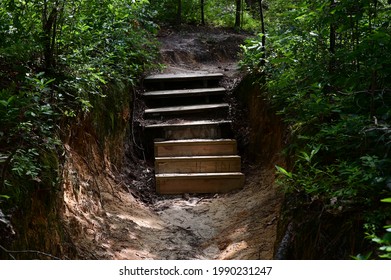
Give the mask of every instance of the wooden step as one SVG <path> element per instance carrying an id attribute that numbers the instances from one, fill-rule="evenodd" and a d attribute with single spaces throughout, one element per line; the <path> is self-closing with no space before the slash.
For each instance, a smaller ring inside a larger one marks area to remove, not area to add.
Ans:
<path id="1" fill-rule="evenodd" d="M 155 157 L 164 157 L 187 156 L 208 156 L 231 155 L 237 155 L 237 143 L 235 140 L 227 139 L 191 139 L 189 140 L 173 140 L 169 141 L 155 142 L 154 149 L 155 153 Z"/>
<path id="2" fill-rule="evenodd" d="M 142 95 L 147 98 L 176 98 L 181 97 L 179 98 L 188 97 L 203 96 L 218 95 L 222 95 L 226 92 L 225 88 L 219 87 L 217 88 L 205 88 L 189 89 L 171 90 L 167 90 L 151 91 L 143 93 Z"/>
<path id="3" fill-rule="evenodd" d="M 155 173 L 209 173 L 232 172 L 241 172 L 241 160 L 240 156 L 235 155 L 233 156 L 202 156 L 180 157 L 159 157 L 155 159 Z"/>
<path id="4" fill-rule="evenodd" d="M 205 113 L 213 111 L 225 110 L 228 114 L 229 105 L 226 103 L 221 103 L 219 104 L 206 104 L 196 105 L 180 106 L 166 107 L 147 109 L 145 111 L 145 115 L 148 116 L 157 116 L 174 115 L 178 115 L 200 113 Z"/>
<path id="5" fill-rule="evenodd" d="M 163 138 L 169 140 L 178 139 L 176 140 L 185 139 L 214 139 L 232 137 L 232 133 L 231 128 L 232 122 L 225 120 L 218 120 L 212 121 L 184 121 L 177 123 L 162 123 L 147 125 L 145 126 L 146 132 L 149 137 L 153 139 L 158 138 Z"/>
<path id="6" fill-rule="evenodd" d="M 229 112 L 229 105 L 223 101 L 226 90 L 220 86 L 220 80 L 225 76 L 220 73 L 202 73 L 171 74 L 161 74 L 148 76 L 143 80 L 149 91 L 142 94 L 148 109 L 144 110 L 145 121 L 152 124 L 144 125 L 145 140 L 154 151 L 155 159 L 155 169 L 156 189 L 159 194 L 207 193 L 225 193 L 242 188 L 244 184 L 244 176 L 241 172 L 241 159 L 237 152 L 237 142 L 232 139 L 231 121 L 225 120 Z M 153 152 L 149 148 L 149 153 Z"/>
<path id="7" fill-rule="evenodd" d="M 185 74 L 161 74 L 153 75 L 149 76 L 144 79 L 144 83 L 149 89 L 154 90 L 173 89 L 196 88 L 203 87 L 201 88 L 214 87 L 218 86 L 219 82 L 224 75 L 220 73 L 187 73 Z"/>
<path id="8" fill-rule="evenodd" d="M 199 121 L 185 121 L 175 122 L 169 123 L 171 122 L 162 123 L 158 123 L 146 125 L 145 128 L 159 128 L 186 127 L 204 126 L 215 125 L 231 125 L 233 121 L 225 120 L 203 120 Z"/>
<path id="9" fill-rule="evenodd" d="M 194 193 L 225 193 L 242 188 L 244 184 L 244 175 L 239 172 L 230 172 L 228 173 L 198 173 L 180 174 L 176 173 L 162 174 L 156 174 L 156 189 L 159 194 L 171 194 Z"/>
<path id="10" fill-rule="evenodd" d="M 185 73 L 181 74 L 157 74 L 148 76 L 143 80 L 146 82 L 164 82 L 168 81 L 173 82 L 190 81 L 199 80 L 216 80 L 221 79 L 224 75 L 220 73 Z"/>

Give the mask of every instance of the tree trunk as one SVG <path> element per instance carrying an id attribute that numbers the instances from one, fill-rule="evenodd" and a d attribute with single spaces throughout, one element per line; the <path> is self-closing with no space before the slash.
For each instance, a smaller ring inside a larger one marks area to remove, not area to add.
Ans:
<path id="1" fill-rule="evenodd" d="M 179 24 L 183 23 L 182 22 L 182 0 L 178 0 L 177 13 L 176 23 Z"/>
<path id="2" fill-rule="evenodd" d="M 48 1 L 44 1 L 44 4 L 42 14 L 43 41 L 44 57 L 45 67 L 48 72 L 52 71 L 55 67 L 55 46 L 57 31 L 58 4 L 59 3 L 55 2 L 52 7 L 48 7 Z"/>
<path id="3" fill-rule="evenodd" d="M 242 0 L 236 0 L 236 11 L 235 22 L 235 26 L 236 28 L 240 28 L 241 22 L 241 11 L 242 7 L 241 6 Z"/>
<path id="4" fill-rule="evenodd" d="M 266 39 L 265 32 L 265 27 L 264 16 L 262 4 L 263 1 L 262 0 L 258 0 L 259 4 L 260 14 L 261 25 L 262 39 L 262 56 L 261 65 L 262 67 L 265 63 L 265 55 L 266 57 L 265 50 Z"/>

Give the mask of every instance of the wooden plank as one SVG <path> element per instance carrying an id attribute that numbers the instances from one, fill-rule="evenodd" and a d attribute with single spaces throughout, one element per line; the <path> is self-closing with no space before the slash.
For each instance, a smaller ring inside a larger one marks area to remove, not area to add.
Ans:
<path id="1" fill-rule="evenodd" d="M 219 104 L 206 104 L 196 105 L 180 106 L 166 107 L 147 109 L 145 111 L 145 115 L 167 115 L 180 114 L 184 114 L 200 112 L 204 112 L 222 109 L 228 109 L 229 107 L 228 103 L 221 103 Z"/>
<path id="2" fill-rule="evenodd" d="M 161 157 L 155 159 L 155 173 L 208 173 L 231 172 L 241 172 L 241 160 L 240 156 L 194 156 L 192 157 Z"/>
<path id="3" fill-rule="evenodd" d="M 176 140 L 159 142 L 155 142 L 155 157 L 164 157 L 187 156 L 208 156 L 231 155 L 236 155 L 237 151 L 237 144 L 235 140 L 227 139 L 207 139 L 203 140 L 197 139 L 193 139 L 191 140 Z"/>
<path id="4" fill-rule="evenodd" d="M 226 92 L 225 88 L 220 87 L 218 88 L 207 88 L 191 89 L 169 90 L 150 91 L 142 94 L 144 97 L 151 98 L 166 98 L 187 97 L 201 96 L 216 95 L 222 95 Z"/>
<path id="5" fill-rule="evenodd" d="M 194 193 L 225 193 L 242 188 L 244 184 L 244 174 L 237 172 L 233 173 L 204 173 L 182 174 L 156 174 L 156 189 L 159 194 L 171 194 Z"/>
<path id="6" fill-rule="evenodd" d="M 219 121 L 189 121 L 178 123 L 171 124 L 169 123 L 154 124 L 145 126 L 148 130 L 150 134 L 154 133 L 155 138 L 162 137 L 167 140 L 172 139 L 194 139 L 198 138 L 203 139 L 216 139 L 226 137 L 232 137 L 231 126 L 232 122 L 225 120 L 221 120 Z"/>
<path id="7" fill-rule="evenodd" d="M 207 139 L 217 139 L 222 137 L 227 134 L 222 130 L 221 126 L 216 125 L 212 126 L 211 124 L 206 126 L 190 126 L 186 127 L 182 126 L 180 127 L 176 127 L 164 128 L 163 131 L 164 139 L 170 140 L 171 139 L 194 139 L 198 138 Z"/>
<path id="8" fill-rule="evenodd" d="M 175 123 L 161 123 L 146 125 L 145 128 L 153 128 L 172 127 L 177 127 L 200 126 L 217 125 L 232 124 L 232 121 L 226 120 L 221 120 L 213 121 L 207 120 L 203 120 L 201 121 L 186 121 Z"/>
<path id="9" fill-rule="evenodd" d="M 220 73 L 184 73 L 180 74 L 158 74 L 147 76 L 144 80 L 144 81 L 149 82 L 164 82 L 171 81 L 169 82 L 180 81 L 186 81 L 203 80 L 220 79 L 224 77 L 224 75 Z"/>

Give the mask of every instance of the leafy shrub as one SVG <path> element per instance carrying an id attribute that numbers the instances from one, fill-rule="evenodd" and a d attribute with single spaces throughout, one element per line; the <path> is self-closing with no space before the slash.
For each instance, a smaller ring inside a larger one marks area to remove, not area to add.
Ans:
<path id="1" fill-rule="evenodd" d="M 277 167 L 281 184 L 288 192 L 301 193 L 311 200 L 315 199 L 322 202 L 326 210 L 336 214 L 346 210 L 363 212 L 366 221 L 377 229 L 390 213 L 386 210 L 380 216 L 379 198 L 391 194 L 386 182 L 391 178 L 391 162 L 390 158 L 391 138 L 390 98 L 391 88 L 391 39 L 390 12 L 391 4 L 387 1 L 331 1 L 278 1 L 269 2 L 269 9 L 266 14 L 266 46 L 262 45 L 262 33 L 258 38 L 247 41 L 243 47 L 244 57 L 242 64 L 249 72 L 258 73 L 260 84 L 268 90 L 267 97 L 280 115 L 284 118 L 290 129 L 290 143 L 285 151 L 287 157 L 292 159 L 292 167 L 288 169 Z"/>
<path id="2" fill-rule="evenodd" d="M 374 243 L 378 244 L 379 256 L 380 258 L 387 259 L 391 259 L 391 225 L 387 225 L 383 227 L 386 231 L 387 232 L 380 237 L 376 234 L 376 229 L 370 224 L 368 225 L 367 226 L 367 238 L 374 242 Z M 381 199 L 382 202 L 391 203 L 391 198 Z"/>
<path id="3" fill-rule="evenodd" d="M 0 86 L 0 174 L 0 195 L 10 197 L 7 203 L 16 204 L 20 202 L 20 197 L 32 187 L 54 187 L 58 181 L 59 155 L 61 147 L 59 124 L 65 122 L 66 118 L 73 117 L 90 111 L 96 100 L 110 94 L 110 84 L 135 85 L 139 76 L 153 65 L 157 56 L 157 43 L 153 37 L 157 27 L 150 19 L 151 15 L 147 7 L 148 1 L 142 0 L 114 0 L 36 1 L 7 0 L 0 2 Z"/>

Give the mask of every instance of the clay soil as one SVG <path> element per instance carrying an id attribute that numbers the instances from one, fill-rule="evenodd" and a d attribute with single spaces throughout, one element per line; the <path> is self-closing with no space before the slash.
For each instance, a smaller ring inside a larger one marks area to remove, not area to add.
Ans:
<path id="1" fill-rule="evenodd" d="M 239 260 L 258 259 L 272 259 L 274 250 L 281 197 L 274 183 L 274 168 L 272 163 L 265 166 L 252 162 L 245 161 L 242 167 L 247 179 L 242 190 L 227 194 L 159 196 L 153 192 L 153 170 L 150 163 L 145 162 L 128 167 L 126 174 L 133 173 L 135 178 L 119 180 L 107 168 L 106 159 L 102 159 L 90 144 L 92 159 L 84 159 L 72 148 L 68 146 L 66 170 L 64 177 L 65 216 L 68 223 L 68 230 L 78 250 L 79 257 L 89 259 L 155 259 L 160 260 L 173 259 L 235 259 Z M 167 67 L 162 71 L 170 73 L 192 71 L 223 72 L 227 77 L 225 82 L 228 88 L 234 87 L 240 80 L 242 75 L 237 66 L 239 46 L 249 34 L 240 34 L 227 30 L 193 27 L 178 30 L 162 29 L 159 36 L 162 61 Z M 99 185 L 99 196 L 93 193 L 89 186 L 95 183 Z M 82 186 L 75 193 L 75 185 Z M 91 162 L 96 162 L 95 168 Z"/>

